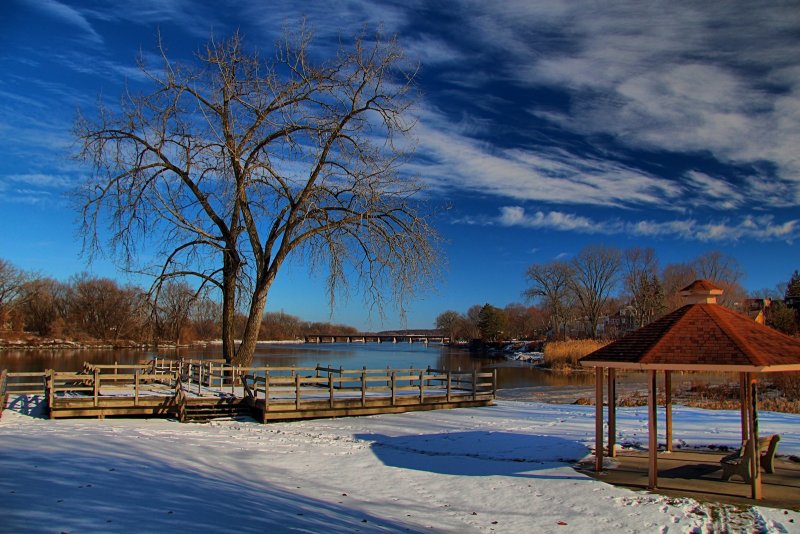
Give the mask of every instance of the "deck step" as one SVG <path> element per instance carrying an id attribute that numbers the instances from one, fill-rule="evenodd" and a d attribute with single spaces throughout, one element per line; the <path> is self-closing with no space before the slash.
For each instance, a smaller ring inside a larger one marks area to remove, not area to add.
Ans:
<path id="1" fill-rule="evenodd" d="M 221 418 L 235 418 L 252 415 L 252 411 L 249 405 L 240 399 L 232 400 L 227 400 L 211 399 L 205 402 L 192 399 L 185 407 L 185 413 L 184 422 L 189 422 L 202 423 Z"/>

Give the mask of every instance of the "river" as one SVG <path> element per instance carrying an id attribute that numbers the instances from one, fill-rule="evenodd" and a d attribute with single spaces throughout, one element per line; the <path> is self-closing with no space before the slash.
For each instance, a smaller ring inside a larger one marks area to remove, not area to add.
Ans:
<path id="1" fill-rule="evenodd" d="M 498 389 L 544 386 L 567 386 L 588 385 L 593 383 L 593 374 L 583 372 L 566 374 L 548 372 L 525 363 L 508 361 L 503 358 L 477 358 L 466 351 L 436 344 L 381 343 L 271 344 L 263 343 L 257 346 L 253 366 L 313 366 L 317 364 L 348 369 L 402 368 L 433 368 L 445 370 L 498 370 Z M 97 364 L 121 363 L 134 363 L 156 357 L 175 358 L 179 357 L 199 359 L 221 357 L 221 345 L 211 345 L 172 349 L 50 349 L 0 350 L 0 368 L 15 372 L 46 370 L 73 371 L 81 369 L 85 360 Z"/>

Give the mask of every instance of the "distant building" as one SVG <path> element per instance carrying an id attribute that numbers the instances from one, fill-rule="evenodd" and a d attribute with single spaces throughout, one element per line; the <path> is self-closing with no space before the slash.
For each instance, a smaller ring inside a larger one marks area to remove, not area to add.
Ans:
<path id="1" fill-rule="evenodd" d="M 759 298 L 755 299 L 745 299 L 743 312 L 750 317 L 756 322 L 760 324 L 765 324 L 765 315 L 768 309 L 772 304 L 772 299 L 768 298 Z"/>

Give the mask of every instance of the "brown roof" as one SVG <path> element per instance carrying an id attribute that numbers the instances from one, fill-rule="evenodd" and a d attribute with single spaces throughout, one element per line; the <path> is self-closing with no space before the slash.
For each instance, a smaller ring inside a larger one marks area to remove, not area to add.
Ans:
<path id="1" fill-rule="evenodd" d="M 722 291 L 722 288 L 715 285 L 711 282 L 704 279 L 699 279 L 701 280 L 696 280 L 689 285 L 680 290 L 680 292 L 689 291 L 703 290 L 710 291 Z"/>
<path id="2" fill-rule="evenodd" d="M 589 366 L 653 369 L 698 369 L 760 372 L 786 370 L 800 370 L 800 341 L 756 322 L 745 316 L 718 305 L 702 303 L 687 305 L 644 327 L 639 329 L 583 358 L 580 363 Z"/>

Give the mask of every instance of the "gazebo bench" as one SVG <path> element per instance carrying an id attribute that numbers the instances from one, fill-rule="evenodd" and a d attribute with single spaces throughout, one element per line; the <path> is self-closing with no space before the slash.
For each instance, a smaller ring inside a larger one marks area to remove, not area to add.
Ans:
<path id="1" fill-rule="evenodd" d="M 720 462 L 723 471 L 722 476 L 723 481 L 729 480 L 732 475 L 739 475 L 748 484 L 751 480 L 750 454 L 751 446 L 750 440 L 746 440 L 738 451 L 722 458 Z M 774 460 L 780 439 L 780 435 L 776 434 L 771 436 L 761 437 L 758 440 L 758 451 L 760 455 L 760 464 L 764 469 L 766 473 L 774 473 Z"/>

